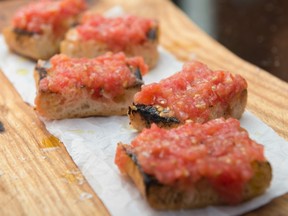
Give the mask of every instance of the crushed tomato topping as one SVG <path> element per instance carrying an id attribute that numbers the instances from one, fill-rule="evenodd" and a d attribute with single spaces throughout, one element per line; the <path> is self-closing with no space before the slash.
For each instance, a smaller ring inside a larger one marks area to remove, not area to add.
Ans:
<path id="1" fill-rule="evenodd" d="M 12 21 L 14 28 L 19 28 L 19 29 L 34 33 L 43 33 L 44 28 L 50 27 L 55 31 L 60 31 L 64 23 L 65 19 L 75 16 L 87 8 L 85 1 L 86 0 L 40 0 L 40 1 L 31 3 L 18 10 L 15 15 Z"/>
<path id="2" fill-rule="evenodd" d="M 48 91 L 65 94 L 80 88 L 87 88 L 95 98 L 103 97 L 112 98 L 122 94 L 127 87 L 133 86 L 137 78 L 134 72 L 130 71 L 138 68 L 142 71 L 147 73 L 148 67 L 144 62 L 142 57 L 127 58 L 123 53 L 111 54 L 113 53 L 106 53 L 106 54 L 92 59 L 84 58 L 70 58 L 63 54 L 56 55 L 49 60 L 51 65 L 47 70 L 48 76 L 40 80 L 39 89 L 43 91 Z"/>
<path id="3" fill-rule="evenodd" d="M 183 122 L 189 119 L 196 122 L 202 123 L 208 121 L 213 115 L 212 111 L 220 114 L 225 112 L 228 106 L 228 104 L 235 95 L 247 88 L 247 82 L 239 75 L 234 75 L 228 72 L 222 71 L 211 71 L 205 64 L 195 61 L 185 63 L 182 70 L 168 78 L 162 80 L 158 83 L 154 83 L 146 85 L 143 85 L 141 91 L 136 94 L 133 101 L 138 104 L 151 105 L 159 105 L 164 108 L 169 108 L 175 116 L 178 119 Z"/>
<path id="4" fill-rule="evenodd" d="M 147 35 L 150 29 L 154 28 L 158 25 L 155 20 L 129 15 L 118 17 L 114 17 L 110 18 L 95 14 L 86 13 L 82 18 L 82 21 L 80 25 L 76 27 L 77 30 L 81 38 L 85 40 L 93 40 L 100 41 L 108 45 L 109 48 L 114 52 L 123 50 L 127 45 L 134 44 L 140 44 L 147 41 Z"/>
<path id="5" fill-rule="evenodd" d="M 177 128 L 168 130 L 160 128 L 154 124 L 150 129 L 145 129 L 131 142 L 131 152 L 136 155 L 137 160 L 144 172 L 153 176 L 160 182 L 167 185 L 178 185 L 185 188 L 193 187 L 194 183 L 201 180 L 202 177 L 207 178 L 214 188 L 225 200 L 232 203 L 236 203 L 241 201 L 244 184 L 252 177 L 253 173 L 251 163 L 257 161 L 265 161 L 263 150 L 263 146 L 250 139 L 247 131 L 241 128 L 238 120 L 232 118 L 226 119 L 222 118 L 209 121 L 203 124 L 189 122 Z M 120 169 L 124 162 L 121 161 L 121 148 L 117 148 L 116 161 Z"/>

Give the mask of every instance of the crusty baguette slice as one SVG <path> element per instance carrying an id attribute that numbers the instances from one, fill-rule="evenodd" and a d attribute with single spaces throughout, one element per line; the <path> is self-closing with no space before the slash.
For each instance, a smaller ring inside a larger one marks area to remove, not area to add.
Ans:
<path id="1" fill-rule="evenodd" d="M 6 42 L 11 51 L 34 60 L 42 59 L 44 60 L 48 59 L 53 55 L 59 52 L 60 41 L 64 38 L 60 37 L 55 37 L 49 29 L 43 34 L 39 34 L 35 33 L 27 32 L 23 30 L 15 29 L 12 27 L 7 27 L 3 30 L 3 34 Z"/>
<path id="2" fill-rule="evenodd" d="M 91 58 L 96 57 L 110 51 L 114 52 L 114 50 L 111 50 L 106 43 L 100 41 L 94 40 L 84 40 L 80 38 L 79 34 L 76 29 L 77 27 L 69 30 L 66 35 L 65 40 L 62 41 L 60 47 L 60 52 L 67 55 L 71 57 L 86 57 Z M 149 67 L 150 69 L 156 66 L 159 58 L 158 47 L 157 49 L 158 43 L 159 33 L 158 26 L 153 27 L 147 34 L 147 40 L 140 44 L 134 44 L 130 43 L 129 45 L 125 46 L 123 50 L 119 50 L 125 53 L 129 57 L 138 56 L 142 56 L 145 62 Z"/>
<path id="3" fill-rule="evenodd" d="M 157 106 L 153 106 L 141 104 L 133 104 L 129 106 L 128 114 L 130 119 L 130 123 L 132 127 L 139 131 L 143 130 L 143 128 L 150 128 L 153 123 L 157 124 L 160 127 L 167 128 L 171 128 L 176 127 L 183 123 L 174 116 L 168 108 L 168 110 L 158 105 Z M 214 111 L 219 108 L 216 106 L 208 108 L 211 114 L 209 120 L 221 117 L 225 117 L 226 118 L 231 117 L 235 118 L 240 119 L 245 109 L 247 101 L 247 89 L 246 89 L 236 95 L 231 101 L 228 101 L 228 105 L 224 112 L 220 114 Z"/>
<path id="4" fill-rule="evenodd" d="M 231 117 L 239 119 L 243 113 L 245 109 L 247 101 L 247 84 L 244 78 L 239 75 L 234 75 L 225 71 L 212 71 L 205 65 L 196 61 L 184 63 L 182 71 L 164 79 L 157 83 L 143 85 L 141 91 L 135 95 L 133 104 L 129 108 L 128 114 L 130 119 L 130 124 L 136 129 L 140 131 L 144 128 L 149 128 L 153 122 L 161 127 L 172 128 L 189 121 L 203 123 L 216 118 L 224 117 L 226 118 Z"/>
<path id="5" fill-rule="evenodd" d="M 49 62 L 39 60 L 35 68 L 34 75 L 35 80 L 37 89 L 37 95 L 35 99 L 36 111 L 42 116 L 47 119 L 58 119 L 95 116 L 101 116 L 122 115 L 126 115 L 128 107 L 132 100 L 135 93 L 140 90 L 141 85 L 143 84 L 140 69 L 127 65 L 137 78 L 134 84 L 126 87 L 124 93 L 113 98 L 101 97 L 95 98 L 92 91 L 83 86 L 79 87 L 75 87 L 69 94 L 65 94 L 60 92 L 53 92 L 49 90 L 44 90 L 39 87 L 39 81 L 50 76 L 47 72 L 47 67 L 49 67 Z"/>
<path id="6" fill-rule="evenodd" d="M 181 190 L 177 188 L 161 184 L 154 177 L 143 172 L 140 165 L 137 162 L 137 158 L 133 153 L 129 152 L 129 146 L 119 142 L 118 147 L 122 149 L 123 153 L 122 157 L 126 162 L 122 171 L 130 177 L 133 181 L 141 193 L 145 198 L 151 207 L 160 210 L 169 210 L 198 208 L 210 205 L 221 205 L 226 204 L 212 187 L 210 183 L 206 179 L 202 179 L 196 184 L 192 190 Z M 262 162 L 254 161 L 252 165 L 254 173 L 253 178 L 249 180 L 245 186 L 243 194 L 243 202 L 264 193 L 270 183 L 272 176 L 271 166 L 270 166 L 269 162 Z"/>

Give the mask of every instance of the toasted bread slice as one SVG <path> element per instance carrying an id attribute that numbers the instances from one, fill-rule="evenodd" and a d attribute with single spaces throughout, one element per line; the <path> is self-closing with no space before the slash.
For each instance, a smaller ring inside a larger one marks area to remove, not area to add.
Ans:
<path id="1" fill-rule="evenodd" d="M 6 42 L 11 51 L 34 60 L 42 59 L 47 60 L 55 54 L 59 52 L 60 43 L 64 36 L 60 37 L 56 37 L 50 29 L 48 29 L 42 34 L 33 33 L 11 27 L 7 27 L 3 29 L 3 34 Z"/>
<path id="2" fill-rule="evenodd" d="M 40 84 L 41 80 L 48 81 L 52 76 L 56 76 L 57 72 L 51 70 L 48 62 L 46 62 L 39 60 L 34 73 L 37 89 L 37 95 L 35 99 L 36 111 L 42 116 L 47 119 L 57 119 L 81 117 L 96 116 L 126 115 L 128 107 L 132 100 L 135 93 L 140 90 L 141 85 L 143 84 L 139 64 L 139 68 L 124 62 L 123 63 L 131 72 L 131 76 L 135 77 L 134 81 L 128 85 L 124 82 L 125 87 L 122 93 L 111 96 L 105 92 L 105 86 L 96 95 L 94 89 L 86 84 L 81 84 L 71 81 L 69 91 L 62 90 L 56 91 L 50 89 Z M 83 76 L 86 73 L 83 69 Z M 105 80 L 105 73 L 103 76 Z"/>
<path id="3" fill-rule="evenodd" d="M 141 104 L 133 104 L 129 106 L 128 113 L 130 119 L 130 123 L 132 127 L 139 131 L 143 130 L 143 128 L 150 128 L 153 123 L 157 124 L 159 127 L 170 128 L 176 127 L 183 123 L 172 114 L 171 110 L 163 108 L 159 105 L 153 106 Z M 217 105 L 213 107 L 208 107 L 210 114 L 209 120 L 221 117 L 229 118 L 230 117 L 240 119 L 245 109 L 247 101 L 247 89 L 244 89 L 243 91 L 235 95 L 235 97 L 230 101 L 228 101 L 228 105 L 225 110 L 221 113 L 214 112 L 214 110 L 218 109 Z"/>
<path id="4" fill-rule="evenodd" d="M 203 64 L 195 61 L 186 63 L 183 70 L 163 80 L 158 83 L 154 83 L 142 86 L 142 90 L 135 95 L 134 102 L 129 108 L 128 114 L 130 119 L 130 124 L 136 129 L 140 131 L 144 128 L 149 128 L 153 122 L 161 127 L 172 128 L 189 121 L 203 123 L 213 119 L 222 117 L 226 118 L 231 117 L 239 119 L 242 115 L 245 109 L 247 101 L 247 83 L 241 76 L 222 71 L 212 71 Z"/>
<path id="5" fill-rule="evenodd" d="M 129 146 L 120 143 L 117 147 L 122 149 L 123 153 L 123 160 L 127 160 L 123 168 L 125 168 L 121 171 L 130 177 L 142 195 L 147 201 L 151 207 L 160 210 L 166 210 L 189 209 L 205 207 L 211 205 L 223 205 L 227 204 L 212 187 L 210 183 L 205 179 L 203 179 L 196 184 L 193 190 L 181 190 L 177 188 L 162 184 L 154 177 L 145 173 L 137 162 L 137 157 L 129 151 Z M 253 198 L 264 193 L 267 188 L 269 187 L 272 176 L 271 166 L 269 162 L 260 162 L 256 161 L 252 163 L 254 175 L 246 184 L 243 193 L 243 202 Z"/>
<path id="6" fill-rule="evenodd" d="M 151 68 L 155 67 L 158 61 L 159 57 L 158 49 L 157 48 L 158 44 L 159 32 L 158 25 L 154 24 L 146 34 L 146 40 L 136 43 L 130 42 L 120 46 L 118 44 L 118 40 L 111 37 L 105 41 L 95 38 L 86 39 L 82 38 L 78 31 L 78 28 L 81 28 L 81 24 L 69 30 L 65 38 L 61 43 L 61 53 L 65 54 L 71 57 L 85 57 L 92 58 L 103 54 L 109 51 L 116 52 L 120 51 L 125 53 L 129 57 L 138 56 L 142 56 L 146 64 Z M 139 26 L 131 26 L 131 28 L 139 28 Z M 107 30 L 107 28 L 104 28 L 103 31 Z M 115 35 L 116 38 L 120 36 Z M 114 44 L 112 47 L 109 45 Z M 112 25 L 110 28 L 114 28 Z M 107 34 L 110 32 L 109 30 Z"/>
<path id="7" fill-rule="evenodd" d="M 53 56 L 54 54 L 59 53 L 60 47 L 60 43 L 64 38 L 66 33 L 70 27 L 76 23 L 81 12 L 86 9 L 86 4 L 84 0 L 66 0 L 58 1 L 49 0 L 45 1 L 30 2 L 32 3 L 26 5 L 18 10 L 13 17 L 11 26 L 4 28 L 3 33 L 6 42 L 11 51 L 34 60 L 43 59 L 41 60 L 46 60 Z"/>
<path id="8" fill-rule="evenodd" d="M 119 143 L 116 150 L 115 162 L 122 173 L 128 175 L 133 181 L 152 208 L 163 210 L 174 209 L 198 208 L 213 205 L 235 205 L 250 199 L 264 193 L 269 186 L 272 178 L 272 170 L 269 162 L 265 159 L 263 146 L 250 139 L 248 132 L 241 128 L 238 120 L 230 118 L 228 119 L 221 118 L 215 119 L 203 124 L 189 122 L 176 128 L 170 129 L 160 128 L 154 124 L 150 129 L 145 129 L 133 139 L 130 145 Z"/>

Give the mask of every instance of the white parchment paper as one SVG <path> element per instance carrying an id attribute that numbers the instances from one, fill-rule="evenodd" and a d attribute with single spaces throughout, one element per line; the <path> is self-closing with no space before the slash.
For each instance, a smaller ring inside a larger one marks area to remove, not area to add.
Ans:
<path id="1" fill-rule="evenodd" d="M 247 129 L 253 139 L 265 146 L 265 154 L 272 166 L 273 170 L 273 179 L 270 187 L 265 194 L 250 201 L 237 206 L 228 207 L 226 206 L 210 207 L 194 210 L 177 211 L 157 212 L 150 208 L 131 181 L 120 174 L 114 162 L 114 157 L 117 143 L 120 141 L 128 144 L 136 134 L 134 130 L 130 128 L 128 118 L 124 116 L 120 117 L 98 117 L 79 119 L 70 119 L 45 122 L 46 126 L 50 133 L 59 138 L 65 145 L 69 153 L 97 194 L 101 199 L 112 215 L 153 215 L 157 216 L 164 215 L 176 215 L 213 216 L 238 215 L 249 211 L 267 203 L 276 197 L 288 192 L 288 142 L 281 138 L 270 128 L 253 115 L 246 111 L 241 119 L 241 126 Z M 33 71 L 35 63 L 9 52 L 1 35 L 0 37 L 0 66 L 6 75 L 21 95 L 23 100 L 33 105 L 36 91 L 33 76 Z M 182 63 L 178 61 L 166 51 L 160 48 L 160 60 L 156 68 L 144 77 L 145 84 L 157 81 L 174 73 L 181 69 Z"/>

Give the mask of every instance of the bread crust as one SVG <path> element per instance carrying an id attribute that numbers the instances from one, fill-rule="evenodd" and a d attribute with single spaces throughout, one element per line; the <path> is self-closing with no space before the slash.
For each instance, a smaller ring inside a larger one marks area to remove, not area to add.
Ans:
<path id="1" fill-rule="evenodd" d="M 159 105 L 155 106 L 151 106 L 142 104 L 133 104 L 129 106 L 128 115 L 130 119 L 130 125 L 137 130 L 141 131 L 145 128 L 150 128 L 152 123 L 154 123 L 163 128 L 173 128 L 185 123 L 180 121 L 168 111 L 164 109 Z M 240 119 L 245 109 L 247 101 L 247 89 L 246 89 L 239 93 L 230 101 L 228 103 L 227 109 L 222 113 L 220 114 L 214 111 L 218 109 L 217 106 L 207 108 L 211 112 L 210 120 L 222 117 L 227 118 L 231 117 L 235 118 Z"/>
<path id="2" fill-rule="evenodd" d="M 121 171 L 130 177 L 149 204 L 152 207 L 159 210 L 165 210 L 188 209 L 204 207 L 210 205 L 223 205 L 227 204 L 212 187 L 208 180 L 203 178 L 196 183 L 193 188 L 184 190 L 179 188 L 161 184 L 157 179 L 143 172 L 140 165 L 137 162 L 137 157 L 129 151 L 128 145 L 119 143 L 119 147 L 125 151 L 125 160 L 126 162 Z M 272 173 L 271 166 L 268 161 L 263 162 L 255 161 L 252 164 L 254 175 L 245 185 L 243 193 L 243 201 L 249 200 L 259 195 L 264 193 L 269 186 L 272 178 Z"/>
<path id="3" fill-rule="evenodd" d="M 7 27 L 3 29 L 3 34 L 6 42 L 11 51 L 34 60 L 42 59 L 44 60 L 48 59 L 55 54 L 59 52 L 60 41 L 64 38 L 60 37 L 55 37 L 50 29 L 46 29 L 46 31 L 42 34 L 27 32 L 21 30 L 15 29 L 12 27 Z"/>
<path id="4" fill-rule="evenodd" d="M 40 90 L 38 87 L 39 81 L 44 78 L 48 75 L 45 69 L 47 62 L 39 60 L 34 72 L 34 76 L 37 89 L 37 95 L 35 101 L 36 111 L 42 116 L 47 119 L 57 119 L 72 118 L 94 116 L 102 116 L 121 115 L 125 115 L 127 111 L 129 105 L 132 101 L 135 93 L 140 90 L 142 84 L 144 83 L 138 78 L 134 85 L 126 88 L 124 94 L 120 95 L 113 99 L 114 100 L 105 98 L 96 99 L 91 95 L 91 91 L 88 91 L 86 87 L 76 88 L 73 92 L 73 94 L 65 95 L 58 93 L 47 91 Z M 136 70 L 135 73 L 139 73 Z"/>
<path id="5" fill-rule="evenodd" d="M 60 48 L 60 52 L 67 55 L 71 57 L 84 57 L 91 58 L 96 57 L 105 53 L 111 51 L 108 46 L 104 43 L 99 41 L 91 40 L 83 41 L 85 40 L 80 40 L 76 29 L 74 28 L 68 31 L 65 38 L 61 43 Z M 127 57 L 142 56 L 145 62 L 149 67 L 150 69 L 156 66 L 159 58 L 159 55 L 157 47 L 158 45 L 158 28 L 150 30 L 156 33 L 152 34 L 151 32 L 151 39 L 148 38 L 147 41 L 141 44 L 131 44 L 125 47 L 125 49 L 120 51 L 124 52 Z"/>

